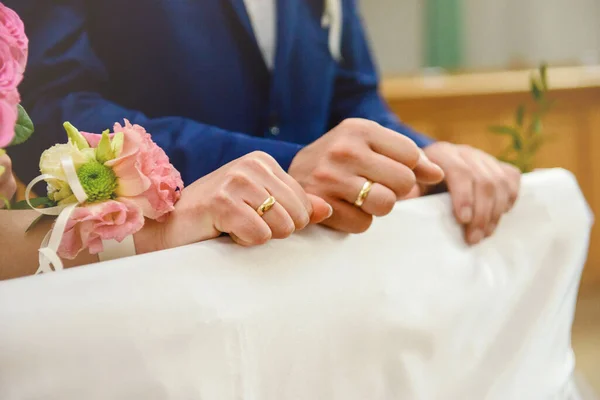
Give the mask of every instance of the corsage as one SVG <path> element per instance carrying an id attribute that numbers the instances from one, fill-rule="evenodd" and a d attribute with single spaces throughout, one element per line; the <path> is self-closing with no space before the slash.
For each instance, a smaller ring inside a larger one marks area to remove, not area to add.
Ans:
<path id="1" fill-rule="evenodd" d="M 28 184 L 25 195 L 27 204 L 42 215 L 56 217 L 53 227 L 46 236 L 39 251 L 39 267 L 37 273 L 63 269 L 61 258 L 73 259 L 86 248 L 92 254 L 99 254 L 101 260 L 112 257 L 102 257 L 109 247 L 112 253 L 124 255 L 134 255 L 132 236 L 143 228 L 146 218 L 162 222 L 174 208 L 184 186 L 180 173 L 176 170 L 163 150 L 151 140 L 151 136 L 144 128 L 125 120 L 124 125 L 114 124 L 113 134 L 106 131 L 101 134 L 80 132 L 68 122 L 64 124 L 69 142 L 51 147 L 42 154 L 40 161 L 40 175 Z M 30 198 L 33 185 L 43 181 L 47 184 L 47 198 Z M 124 252 L 116 243 L 129 247 Z M 47 208 L 36 208 L 43 204 Z"/>

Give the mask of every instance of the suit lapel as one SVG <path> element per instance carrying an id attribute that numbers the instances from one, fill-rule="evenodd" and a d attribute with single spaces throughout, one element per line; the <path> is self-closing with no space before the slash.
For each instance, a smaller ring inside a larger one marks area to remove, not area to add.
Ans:
<path id="1" fill-rule="evenodd" d="M 254 40 L 256 43 L 256 38 L 253 29 L 248 12 L 245 5 L 244 0 L 229 0 L 240 22 L 246 31 Z"/>
<path id="2" fill-rule="evenodd" d="M 276 76 L 278 71 L 287 69 L 288 60 L 291 53 L 295 29 L 297 25 L 298 19 L 297 13 L 299 4 L 299 0 L 277 0 L 277 40 L 275 61 L 274 70 Z"/>

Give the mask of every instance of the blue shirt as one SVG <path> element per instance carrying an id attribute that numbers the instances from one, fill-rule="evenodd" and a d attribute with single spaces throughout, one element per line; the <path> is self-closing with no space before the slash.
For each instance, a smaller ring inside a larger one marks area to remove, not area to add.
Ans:
<path id="1" fill-rule="evenodd" d="M 368 118 L 409 137 L 422 147 L 431 141 L 402 124 L 390 111 L 378 93 L 378 78 L 372 61 L 355 0 L 343 0 L 342 62 L 338 63 L 331 56 L 328 45 L 328 29 L 321 24 L 325 0 L 277 0 L 277 44 L 274 70 L 269 72 L 258 47 L 243 0 L 5 0 L 4 4 L 16 11 L 24 21 L 30 41 L 30 55 L 26 77 L 21 87 L 23 102 L 36 126 L 35 139 L 11 150 L 17 175 L 25 181 L 38 174 L 37 162 L 42 150 L 67 140 L 61 123 L 68 120 L 81 130 L 99 133 L 125 118 L 145 127 L 165 150 L 188 184 L 232 160 L 257 149 L 272 154 L 286 170 L 301 147 L 312 142 L 343 120 L 350 117 Z"/>

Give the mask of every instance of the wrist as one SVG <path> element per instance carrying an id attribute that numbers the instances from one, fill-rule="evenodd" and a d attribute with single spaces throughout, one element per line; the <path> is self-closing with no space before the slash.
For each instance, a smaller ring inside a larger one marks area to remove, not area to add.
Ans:
<path id="1" fill-rule="evenodd" d="M 164 235 L 164 224 L 153 220 L 147 219 L 142 229 L 133 235 L 137 255 L 158 251 L 167 249 L 165 244 Z"/>

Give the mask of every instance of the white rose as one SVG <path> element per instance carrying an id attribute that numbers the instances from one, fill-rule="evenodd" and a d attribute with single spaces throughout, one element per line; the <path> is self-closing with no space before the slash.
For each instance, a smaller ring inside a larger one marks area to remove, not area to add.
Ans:
<path id="1" fill-rule="evenodd" d="M 48 197 L 52 200 L 57 201 L 63 201 L 70 197 L 72 193 L 66 178 L 61 162 L 62 158 L 66 156 L 70 156 L 74 163 L 76 171 L 82 165 L 90 161 L 95 159 L 95 150 L 91 148 L 80 149 L 70 141 L 65 144 L 58 144 L 44 151 L 40 160 L 40 170 L 42 174 L 50 174 L 58 179 L 49 179 L 46 181 L 48 185 Z"/>
<path id="2" fill-rule="evenodd" d="M 42 174 L 50 174 L 61 180 L 67 180 L 63 170 L 61 162 L 62 158 L 66 156 L 70 156 L 74 163 L 76 169 L 87 162 L 95 159 L 95 154 L 94 149 L 91 148 L 80 150 L 73 144 L 71 142 L 64 144 L 58 144 L 44 151 L 40 160 L 40 170 Z"/>

